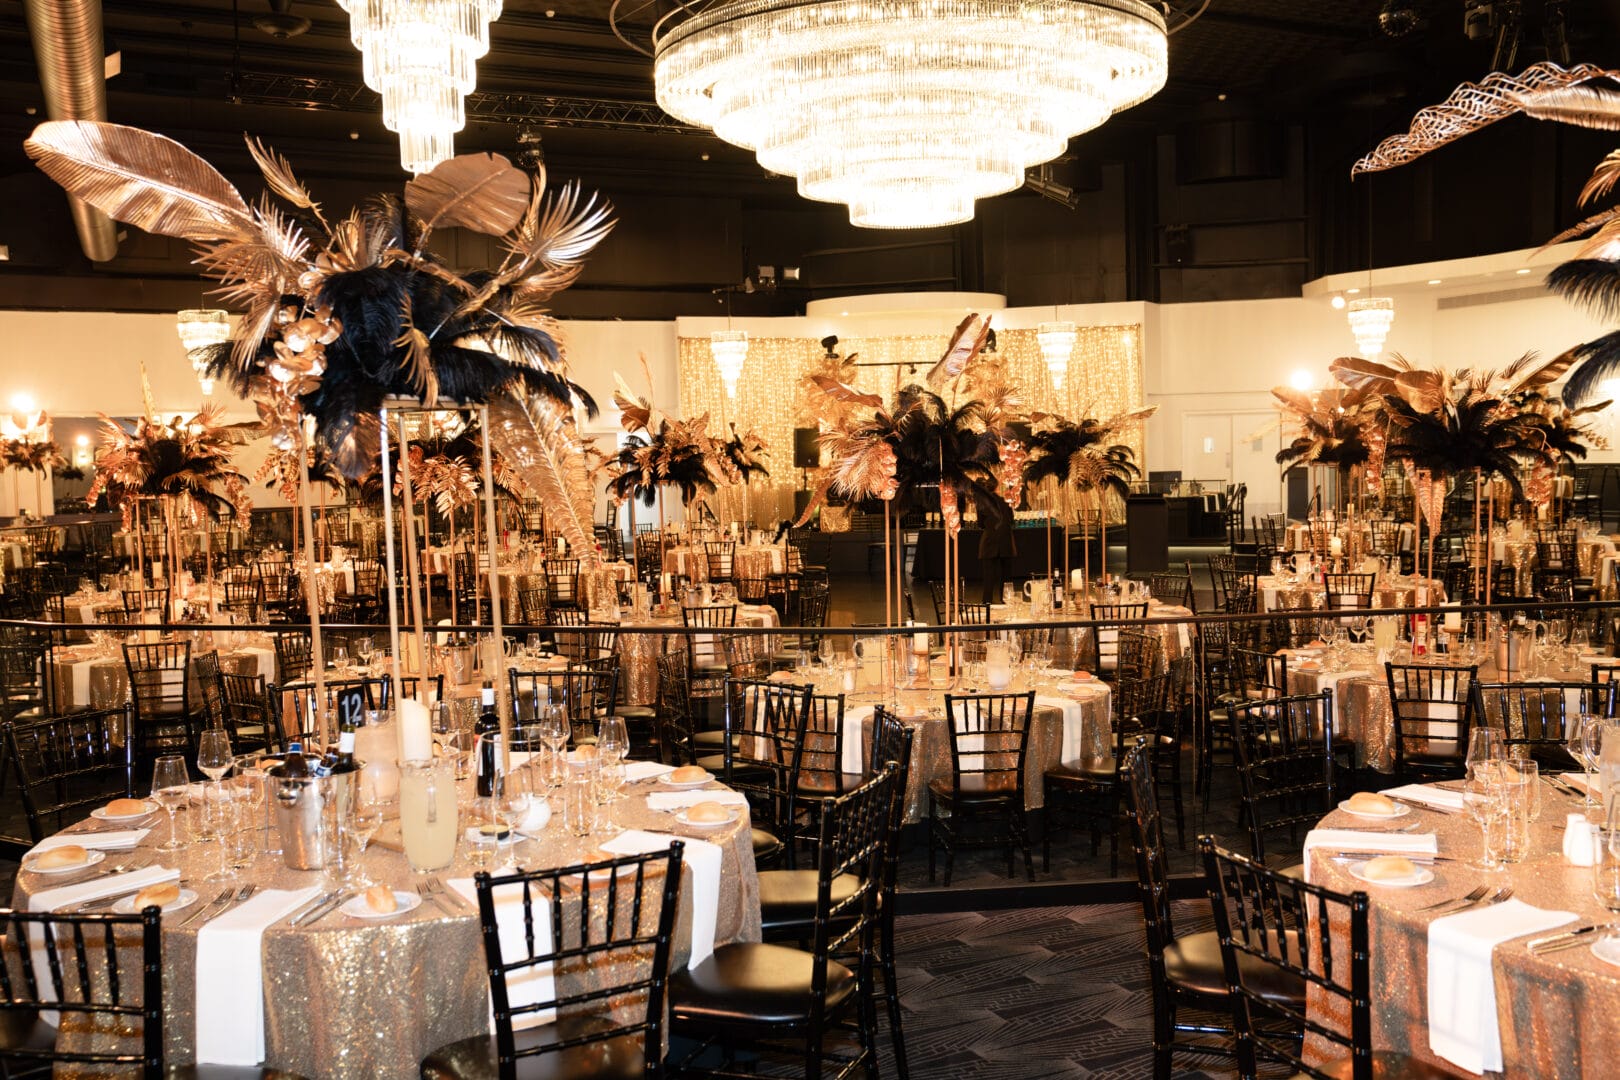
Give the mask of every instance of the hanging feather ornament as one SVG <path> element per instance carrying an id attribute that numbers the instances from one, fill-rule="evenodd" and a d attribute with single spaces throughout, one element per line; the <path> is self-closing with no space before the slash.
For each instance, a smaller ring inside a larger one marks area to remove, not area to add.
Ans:
<path id="1" fill-rule="evenodd" d="M 548 395 L 534 394 L 522 400 L 509 394 L 490 404 L 488 438 L 491 451 L 499 454 L 522 487 L 545 506 L 547 524 L 590 564 L 598 562 L 593 531 L 594 490 L 574 413 Z"/>
<path id="2" fill-rule="evenodd" d="M 524 411 L 534 396 L 548 397 L 563 408 L 595 406 L 569 376 L 545 302 L 578 278 L 585 258 L 612 230 L 611 207 L 569 185 L 548 198 L 542 182 L 493 154 L 455 156 L 406 184 L 403 197 L 380 195 L 331 224 L 283 159 L 251 138 L 247 144 L 271 192 L 252 207 L 212 166 L 170 139 L 138 129 L 88 121 L 50 121 L 38 126 L 24 147 L 46 175 L 111 218 L 196 244 L 200 268 L 222 284 L 216 295 L 247 310 L 234 341 L 209 348 L 206 371 L 282 415 L 295 402 L 296 414 L 314 417 L 316 434 L 346 477 L 359 478 L 373 465 L 380 450 L 379 409 L 392 398 L 479 406 L 509 396 Z M 436 228 L 459 227 L 499 238 L 505 256 L 497 268 L 458 274 L 425 249 Z M 276 205 L 271 196 L 291 205 L 290 214 Z"/>

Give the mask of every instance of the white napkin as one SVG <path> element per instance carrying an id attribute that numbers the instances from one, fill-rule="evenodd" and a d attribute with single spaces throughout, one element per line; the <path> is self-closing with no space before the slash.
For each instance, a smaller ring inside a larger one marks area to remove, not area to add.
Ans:
<path id="1" fill-rule="evenodd" d="M 1502 1070 L 1503 1062 L 1491 959 L 1494 946 L 1511 939 L 1552 929 L 1576 919 L 1572 912 L 1543 910 L 1513 899 L 1437 919 L 1428 926 L 1427 999 L 1430 1050 L 1446 1060 L 1474 1073 Z"/>
<path id="2" fill-rule="evenodd" d="M 65 833 L 46 838 L 31 848 L 29 854 L 41 852 L 66 845 L 77 845 L 87 848 L 106 850 L 129 850 L 138 846 L 151 830 L 139 829 L 97 832 Z"/>
<path id="3" fill-rule="evenodd" d="M 1443 810 L 1460 811 L 1465 807 L 1463 794 L 1459 791 L 1418 784 L 1409 784 L 1382 791 L 1386 796 L 1402 798 L 1432 806 Z"/>
<path id="4" fill-rule="evenodd" d="M 1070 698 L 1043 695 L 1039 695 L 1034 699 L 1037 706 L 1058 709 L 1062 714 L 1062 730 L 1060 762 L 1067 764 L 1079 764 L 1085 756 L 1084 719 L 1083 709 L 1080 702 Z"/>
<path id="5" fill-rule="evenodd" d="M 243 1066 L 257 1065 L 265 1058 L 264 1023 L 263 936 L 268 927 L 318 896 L 319 886 L 290 890 L 266 889 L 205 923 L 197 933 L 195 968 L 196 1060 L 203 1063 Z"/>
<path id="6" fill-rule="evenodd" d="M 685 843 L 683 860 L 692 870 L 692 919 L 691 950 L 687 968 L 694 967 L 712 954 L 717 923 L 722 854 L 721 848 L 714 843 L 690 837 L 677 837 L 638 830 L 628 830 L 602 845 L 602 849 L 620 855 L 643 854 L 667 849 L 671 840 L 680 839 Z"/>
<path id="7" fill-rule="evenodd" d="M 865 745 L 864 732 L 875 714 L 874 706 L 862 705 L 847 708 L 841 719 L 842 732 L 841 771 L 848 774 L 859 774 L 864 771 Z"/>
<path id="8" fill-rule="evenodd" d="M 674 771 L 674 766 L 650 761 L 632 761 L 625 764 L 625 771 L 626 781 L 632 783 L 657 778 L 668 774 Z"/>
<path id="9" fill-rule="evenodd" d="M 29 910 L 34 912 L 51 911 L 73 904 L 82 903 L 144 888 L 148 885 L 179 878 L 179 869 L 151 866 L 125 873 L 106 876 L 37 892 L 30 897 Z"/>
<path id="10" fill-rule="evenodd" d="M 711 801 L 724 805 L 747 806 L 747 800 L 741 793 L 725 789 L 701 789 L 675 792 L 653 792 L 646 797 L 649 810 L 668 812 L 683 810 L 702 802 Z"/>
<path id="11" fill-rule="evenodd" d="M 72 682 L 73 705 L 80 708 L 89 708 L 91 704 L 91 670 L 99 661 L 92 659 L 69 664 Z"/>
<path id="12" fill-rule="evenodd" d="M 1390 833 L 1351 829 L 1312 829 L 1306 836 L 1302 850 L 1307 882 L 1311 880 L 1309 855 L 1313 849 L 1398 854 L 1437 854 L 1437 839 L 1435 833 Z"/>
<path id="13" fill-rule="evenodd" d="M 523 886 L 514 884 L 498 887 L 492 893 L 503 962 L 510 963 L 529 956 L 523 908 Z M 507 974 L 508 1005 L 515 1008 L 552 1000 L 556 997 L 553 965 L 548 962 Z M 536 894 L 530 907 L 535 955 L 544 955 L 554 950 L 550 904 L 544 896 Z M 514 1017 L 513 1027 L 518 1030 L 544 1025 L 556 1019 L 554 1008 Z M 471 878 L 450 878 L 445 881 L 477 909 L 478 899 L 476 886 Z M 494 1029 L 493 1012 L 490 1013 L 490 1030 Z"/>

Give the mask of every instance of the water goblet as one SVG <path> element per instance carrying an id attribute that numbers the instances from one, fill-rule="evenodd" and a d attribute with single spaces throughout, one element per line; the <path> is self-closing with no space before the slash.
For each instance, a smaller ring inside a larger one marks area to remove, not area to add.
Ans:
<path id="1" fill-rule="evenodd" d="M 1494 762 L 1471 768 L 1463 789 L 1464 806 L 1469 815 L 1481 828 L 1481 849 L 1479 857 L 1467 864 L 1470 868 L 1480 870 L 1496 870 L 1502 865 L 1491 841 L 1491 835 L 1498 818 L 1505 814 L 1506 806 L 1503 787 L 1498 781 L 1498 764 Z"/>
<path id="2" fill-rule="evenodd" d="M 151 795 L 167 811 L 169 826 L 169 839 L 158 848 L 164 851 L 177 851 L 183 847 L 177 832 L 175 814 L 188 800 L 189 777 L 183 757 L 177 754 L 158 756 L 154 763 Z"/>
<path id="3" fill-rule="evenodd" d="M 533 807 L 533 790 L 529 769 L 515 769 L 498 777 L 495 810 L 501 822 L 510 833 L 510 841 L 514 848 L 518 841 L 518 830 L 525 824 Z"/>
<path id="4" fill-rule="evenodd" d="M 354 842 L 357 849 L 353 866 L 354 884 L 364 888 L 371 883 L 363 868 L 363 862 L 369 843 L 382 824 L 387 804 L 378 789 L 375 777 L 364 770 L 353 774 L 355 778 L 351 786 L 348 810 L 347 834 Z"/>
<path id="5" fill-rule="evenodd" d="M 197 766 L 211 780 L 217 783 L 228 773 L 235 763 L 235 759 L 231 751 L 228 732 L 222 727 L 204 729 L 199 737 Z"/>
<path id="6" fill-rule="evenodd" d="M 350 664 L 350 660 L 347 648 L 343 645 L 335 644 L 329 648 L 329 661 L 330 665 L 340 678 L 346 677 Z"/>
<path id="7" fill-rule="evenodd" d="M 618 762 L 624 760 L 629 750 L 628 734 L 623 717 L 615 715 L 606 715 L 599 720 L 597 734 L 597 752 L 604 762 Z"/>
<path id="8" fill-rule="evenodd" d="M 1470 731 L 1465 764 L 1471 773 L 1476 766 L 1500 761 L 1505 760 L 1505 749 L 1501 732 L 1482 726 L 1475 726 Z"/>

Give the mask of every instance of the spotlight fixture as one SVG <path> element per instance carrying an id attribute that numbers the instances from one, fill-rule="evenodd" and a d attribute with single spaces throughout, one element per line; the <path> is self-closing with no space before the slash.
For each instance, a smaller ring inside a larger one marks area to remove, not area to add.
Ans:
<path id="1" fill-rule="evenodd" d="M 525 125 L 518 129 L 515 141 L 516 149 L 514 156 L 515 163 L 520 167 L 537 174 L 545 168 L 545 156 L 543 147 L 541 130 L 535 126 Z"/>
<path id="2" fill-rule="evenodd" d="M 1043 197 L 1073 210 L 1077 208 L 1079 200 L 1074 189 L 1055 180 L 1049 164 L 1043 164 L 1038 167 L 1027 171 L 1025 175 L 1024 187 Z"/>
<path id="3" fill-rule="evenodd" d="M 835 335 L 830 335 L 821 339 L 820 343 L 825 351 L 825 358 L 830 359 L 838 358 L 838 354 L 835 349 L 840 339 Z"/>
<path id="4" fill-rule="evenodd" d="M 1380 30 L 1386 37 L 1397 38 L 1406 36 L 1423 25 L 1423 19 L 1411 0 L 1385 0 L 1378 16 Z"/>

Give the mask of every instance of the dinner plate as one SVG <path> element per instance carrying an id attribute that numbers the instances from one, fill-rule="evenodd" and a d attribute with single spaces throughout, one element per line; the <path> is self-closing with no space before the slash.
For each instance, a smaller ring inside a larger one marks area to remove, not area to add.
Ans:
<path id="1" fill-rule="evenodd" d="M 677 789 L 687 789 L 700 787 L 716 779 L 712 773 L 705 772 L 704 776 L 700 779 L 682 782 L 671 779 L 673 774 L 666 774 L 658 779 L 658 784 Z"/>
<path id="2" fill-rule="evenodd" d="M 1412 811 L 1412 807 L 1404 803 L 1395 803 L 1395 811 L 1390 814 L 1373 814 L 1351 809 L 1349 801 L 1343 801 L 1338 804 L 1338 809 L 1355 817 L 1372 820 L 1388 820 L 1400 818 L 1409 815 Z"/>
<path id="3" fill-rule="evenodd" d="M 116 815 L 109 812 L 106 807 L 100 807 L 91 811 L 90 816 L 96 819 L 109 822 L 136 821 L 150 816 L 159 809 L 158 803 L 151 800 L 147 800 L 142 803 L 147 808 L 139 813 Z"/>
<path id="4" fill-rule="evenodd" d="M 26 856 L 22 862 L 22 868 L 31 872 L 46 875 L 50 875 L 71 873 L 83 870 L 100 862 L 106 857 L 106 853 L 98 849 L 87 849 L 87 859 L 83 862 L 72 866 L 37 869 L 33 864 L 43 852 Z"/>
<path id="5" fill-rule="evenodd" d="M 161 906 L 161 911 L 165 914 L 182 909 L 197 901 L 198 895 L 195 891 L 188 889 L 181 889 L 180 894 L 175 900 Z M 132 895 L 121 899 L 114 904 L 111 910 L 117 914 L 135 914 L 139 910 L 134 905 L 136 897 Z"/>
<path id="6" fill-rule="evenodd" d="M 390 918 L 410 912 L 423 903 L 420 894 L 399 890 L 392 890 L 398 907 L 396 911 L 385 913 L 374 912 L 367 904 L 363 894 L 353 897 L 338 909 L 344 914 L 354 918 L 367 919 L 379 919 Z"/>
<path id="7" fill-rule="evenodd" d="M 1346 867 L 1349 874 L 1358 880 L 1371 885 L 1403 888 L 1421 886 L 1433 881 L 1435 876 L 1433 871 L 1418 865 L 1412 877 L 1403 879 L 1369 879 L 1363 873 L 1366 861 L 1352 862 Z"/>
<path id="8" fill-rule="evenodd" d="M 1591 952 L 1597 958 L 1612 965 L 1620 966 L 1620 936 L 1609 935 L 1603 937 L 1591 946 Z"/>
<path id="9" fill-rule="evenodd" d="M 716 822 L 702 822 L 690 820 L 688 816 L 689 810 L 683 810 L 676 815 L 676 821 L 690 827 L 700 829 L 710 829 L 730 824 L 736 821 L 740 815 L 737 807 L 727 806 L 726 808 L 729 812 L 729 816 L 725 820 Z"/>

